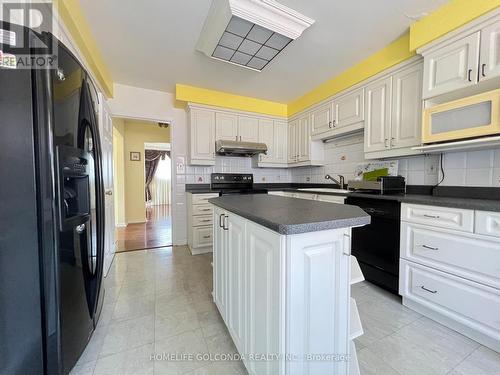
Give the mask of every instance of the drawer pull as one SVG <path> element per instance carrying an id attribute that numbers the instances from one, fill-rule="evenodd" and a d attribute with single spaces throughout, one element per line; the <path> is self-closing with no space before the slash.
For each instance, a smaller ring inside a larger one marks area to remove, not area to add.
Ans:
<path id="1" fill-rule="evenodd" d="M 212 220 L 208 219 L 203 219 L 205 220 L 199 220 L 202 222 L 209 222 Z"/>
<path id="2" fill-rule="evenodd" d="M 223 217 L 226 215 L 224 214 L 220 214 L 219 219 L 219 225 L 222 229 L 224 227 L 223 225 L 223 221 L 222 223 Z"/>
<path id="3" fill-rule="evenodd" d="M 437 247 L 433 247 L 426 245 L 421 245 L 422 247 L 428 249 L 432 250 L 436 250 L 436 251 L 440 249 Z"/>
<path id="4" fill-rule="evenodd" d="M 423 216 L 429 218 L 438 219 L 441 217 L 437 215 L 432 215 L 424 214 Z"/>
<path id="5" fill-rule="evenodd" d="M 426 288 L 425 286 L 421 286 L 421 290 L 422 289 L 433 294 L 436 294 L 437 292 L 437 290 L 433 290 L 435 291 Z"/>
<path id="6" fill-rule="evenodd" d="M 204 208 L 206 209 L 201 209 L 201 211 L 209 211 L 212 209 L 208 208 Z"/>
<path id="7" fill-rule="evenodd" d="M 208 239 L 212 237 L 210 235 L 206 235 L 202 237 L 205 239 Z"/>

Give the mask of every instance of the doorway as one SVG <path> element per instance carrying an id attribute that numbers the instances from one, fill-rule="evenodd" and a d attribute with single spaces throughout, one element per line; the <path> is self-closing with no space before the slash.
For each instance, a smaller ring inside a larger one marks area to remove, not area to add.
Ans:
<path id="1" fill-rule="evenodd" d="M 114 134 L 115 149 L 119 151 L 121 142 L 123 152 L 115 156 L 115 175 L 119 179 L 121 166 L 123 173 L 123 194 L 117 194 L 115 198 L 117 221 L 116 232 L 116 251 L 121 252 L 172 246 L 171 192 L 171 171 L 170 130 L 168 124 L 124 119 L 113 124 L 118 134 Z M 116 185 L 120 186 L 120 181 L 116 181 Z M 119 162 L 123 157 L 123 163 Z"/>

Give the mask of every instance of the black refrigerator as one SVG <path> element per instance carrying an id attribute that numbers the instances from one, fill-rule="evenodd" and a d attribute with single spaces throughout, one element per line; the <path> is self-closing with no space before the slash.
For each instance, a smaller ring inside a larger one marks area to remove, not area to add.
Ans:
<path id="1" fill-rule="evenodd" d="M 49 68 L 37 69 L 12 69 L 0 68 L 0 355 L 0 374 L 68 374 L 85 348 L 96 326 L 104 295 L 102 284 L 104 233 L 104 198 L 100 146 L 94 99 L 96 90 L 87 73 L 67 48 L 47 33 L 37 34 L 27 28 L 0 22 L 0 29 L 8 30 L 21 40 L 44 40 L 49 44 L 53 40 L 57 50 L 57 65 Z M 10 46 L 0 40 L 0 49 L 4 54 L 12 52 Z M 31 47 L 26 45 L 24 53 L 30 53 Z"/>

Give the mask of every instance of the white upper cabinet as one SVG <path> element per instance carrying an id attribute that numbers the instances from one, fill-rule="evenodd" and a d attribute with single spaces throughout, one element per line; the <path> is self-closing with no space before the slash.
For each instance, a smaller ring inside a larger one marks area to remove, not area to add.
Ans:
<path id="1" fill-rule="evenodd" d="M 216 140 L 225 140 L 238 141 L 238 116 L 234 114 L 220 112 L 216 112 Z"/>
<path id="2" fill-rule="evenodd" d="M 287 163 L 287 122 L 283 121 L 268 119 L 259 119 L 259 142 L 266 144 L 268 149 L 267 154 L 262 154 L 258 156 L 258 167 L 286 167 Z"/>
<path id="3" fill-rule="evenodd" d="M 215 111 L 193 108 L 189 110 L 189 133 L 188 142 L 189 146 L 188 159 L 189 164 L 196 165 L 215 165 Z"/>
<path id="4" fill-rule="evenodd" d="M 309 118 L 307 115 L 300 118 L 297 136 L 298 140 L 298 161 L 306 161 L 310 160 L 310 139 Z"/>
<path id="5" fill-rule="evenodd" d="M 480 39 L 480 31 L 474 33 L 426 54 L 424 62 L 424 79 L 423 94 L 424 98 L 428 98 L 476 84 L 478 77 L 478 70 Z"/>
<path id="6" fill-rule="evenodd" d="M 330 102 L 317 108 L 312 112 L 311 117 L 311 135 L 314 136 L 319 135 L 328 131 L 332 129 L 333 123 L 333 110 L 332 103 Z"/>
<path id="7" fill-rule="evenodd" d="M 454 32 L 429 46 L 424 47 L 418 51 L 424 56 L 423 98 L 426 99 L 453 92 L 452 98 L 468 96 L 497 88 L 500 81 L 500 12 L 496 11 L 486 15 L 464 26 L 463 31 Z M 448 96 L 444 96 L 445 101 L 450 100 Z"/>
<path id="8" fill-rule="evenodd" d="M 295 120 L 294 120 L 289 123 L 288 136 L 288 163 L 294 163 L 298 161 L 298 141 L 297 143 L 298 138 L 297 137 L 299 125 L 299 120 L 297 119 Z"/>
<path id="9" fill-rule="evenodd" d="M 364 139 L 365 143 L 364 148 L 365 153 L 384 150 L 390 147 L 389 143 L 391 108 L 392 77 L 389 76 L 376 81 L 370 84 L 365 88 L 366 104 L 365 132 Z"/>
<path id="10" fill-rule="evenodd" d="M 314 140 L 321 140 L 335 137 L 340 135 L 362 130 L 364 126 L 364 88 L 359 88 L 349 92 L 340 94 L 327 103 L 321 105 L 312 111 L 311 116 L 311 138 Z"/>
<path id="11" fill-rule="evenodd" d="M 339 131 L 351 125 L 362 122 L 364 119 L 364 89 L 359 89 L 340 97 L 333 102 L 333 110 L 336 115 L 332 122 L 332 126 L 335 130 Z"/>
<path id="12" fill-rule="evenodd" d="M 481 44 L 480 69 L 479 80 L 481 81 L 486 80 L 500 76 L 500 20 L 480 30 L 481 32 Z"/>
<path id="13" fill-rule="evenodd" d="M 259 119 L 255 117 L 243 116 L 239 115 L 238 118 L 238 131 L 239 141 L 248 142 L 258 142 L 259 136 L 258 132 L 259 128 Z"/>
<path id="14" fill-rule="evenodd" d="M 311 133 L 311 125 L 312 113 L 304 113 L 299 117 L 291 121 L 290 120 L 288 131 L 288 162 L 290 167 L 310 166 L 312 165 L 319 166 L 324 164 L 324 148 L 321 140 L 312 140 Z"/>
<path id="15" fill-rule="evenodd" d="M 390 144 L 391 148 L 400 148 L 418 146 L 421 142 L 422 95 L 422 82 L 423 68 L 421 64 L 403 70 L 394 74 L 392 80 L 392 105 L 391 128 L 391 135 Z"/>
<path id="16" fill-rule="evenodd" d="M 258 157 L 260 162 L 270 162 L 274 161 L 275 156 L 274 143 L 275 136 L 274 131 L 274 121 L 266 119 L 259 119 L 259 142 L 266 144 L 268 149 L 267 154 L 262 154 Z"/>
<path id="17" fill-rule="evenodd" d="M 421 144 L 422 88 L 422 81 L 423 69 L 422 62 L 409 63 L 387 75 L 367 85 L 365 89 L 365 132 L 364 136 L 365 142 L 364 150 L 366 159 L 403 156 L 419 153 L 411 148 Z"/>
<path id="18" fill-rule="evenodd" d="M 274 146 L 273 153 L 275 162 L 286 164 L 287 162 L 287 133 L 288 125 L 286 121 L 274 121 Z"/>

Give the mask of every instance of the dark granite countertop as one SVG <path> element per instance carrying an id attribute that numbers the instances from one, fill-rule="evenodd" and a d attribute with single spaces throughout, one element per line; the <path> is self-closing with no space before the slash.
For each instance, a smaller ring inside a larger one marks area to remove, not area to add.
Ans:
<path id="1" fill-rule="evenodd" d="M 306 200 L 263 194 L 253 195 L 230 195 L 209 199 L 210 203 L 250 220 L 281 234 L 296 234 L 340 228 L 365 225 L 370 223 L 370 216 L 358 207 L 347 205 Z"/>
<path id="2" fill-rule="evenodd" d="M 481 188 L 459 187 L 439 187 L 437 190 L 437 195 L 430 194 L 430 186 L 419 189 L 420 193 L 414 194 L 415 190 L 409 186 L 407 188 L 410 194 L 402 195 L 386 195 L 352 192 L 348 193 L 316 191 L 311 190 L 305 191 L 299 189 L 304 188 L 313 188 L 318 187 L 318 189 L 331 188 L 335 188 L 335 186 L 324 184 L 320 185 L 308 184 L 254 184 L 259 188 L 265 188 L 271 191 L 284 191 L 302 193 L 343 196 L 349 197 L 378 199 L 387 200 L 395 200 L 404 203 L 408 203 L 477 210 L 500 212 L 500 188 Z M 208 184 L 193 188 L 190 184 L 190 189 L 186 188 L 186 191 L 193 193 L 202 193 L 219 192 L 215 190 L 211 190 Z"/>

